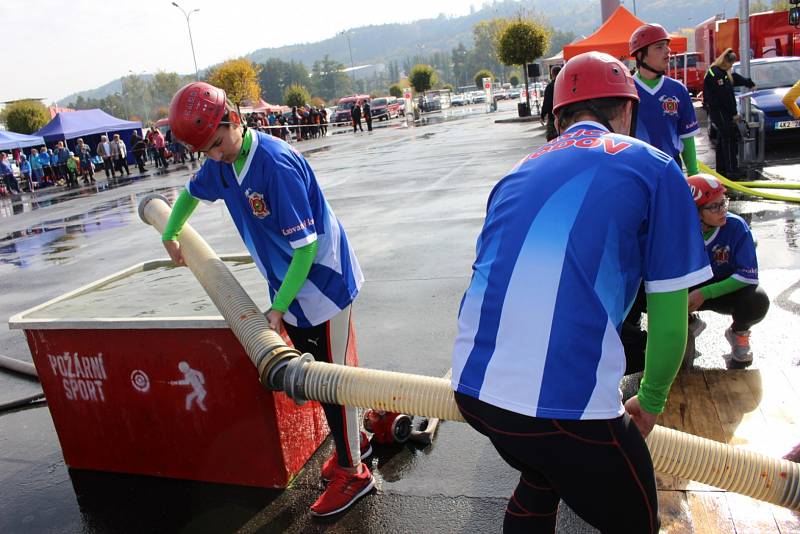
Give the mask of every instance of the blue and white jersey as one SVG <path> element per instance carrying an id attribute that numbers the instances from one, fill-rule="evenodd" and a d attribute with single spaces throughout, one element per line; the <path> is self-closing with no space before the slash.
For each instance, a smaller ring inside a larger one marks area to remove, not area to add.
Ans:
<path id="1" fill-rule="evenodd" d="M 318 251 L 308 277 L 283 318 L 290 324 L 301 327 L 316 326 L 330 319 L 354 300 L 363 282 L 363 275 L 355 255 L 349 244 L 343 228 L 327 202 L 307 161 L 288 144 L 272 136 L 253 131 L 253 142 L 241 173 L 237 175 L 233 165 L 208 159 L 187 184 L 188 192 L 196 198 L 209 201 L 223 199 L 246 246 L 262 274 L 267 280 L 272 300 L 280 287 L 292 258 L 293 250 L 317 241 Z"/>
<path id="2" fill-rule="evenodd" d="M 676 161 L 680 161 L 680 154 L 684 148 L 682 139 L 696 135 L 699 130 L 699 126 L 689 93 L 683 84 L 666 76 L 661 76 L 658 84 L 652 89 L 639 79 L 638 76 L 634 76 L 640 101 L 638 108 L 638 114 L 636 132 L 636 137 L 673 157 Z"/>
<path id="3" fill-rule="evenodd" d="M 489 198 L 485 222 L 479 237 L 472 278 L 461 304 L 452 362 L 453 389 L 509 411 L 536 417 L 567 419 L 605 419 L 623 414 L 619 383 L 625 369 L 625 355 L 618 331 L 631 306 L 643 278 L 647 292 L 671 292 L 695 285 L 711 277 L 694 202 L 680 170 L 669 156 L 634 138 L 610 133 L 596 122 L 582 122 L 528 156 L 496 185 Z"/>
<path id="4" fill-rule="evenodd" d="M 726 224 L 715 229 L 705 242 L 705 246 L 714 276 L 712 280 L 716 282 L 732 277 L 740 282 L 758 285 L 758 266 L 754 241 L 749 226 L 741 217 L 735 214 L 728 213 L 726 217 Z"/>

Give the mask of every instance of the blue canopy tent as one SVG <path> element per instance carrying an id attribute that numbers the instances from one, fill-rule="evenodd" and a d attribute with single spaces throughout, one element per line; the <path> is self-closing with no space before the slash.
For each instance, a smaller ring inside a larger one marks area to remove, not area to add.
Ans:
<path id="1" fill-rule="evenodd" d="M 42 146 L 46 143 L 43 138 L 39 136 L 34 136 L 5 131 L 0 131 L 0 150 L 8 150 Z"/>
<path id="2" fill-rule="evenodd" d="M 128 160 L 133 162 L 130 141 L 132 131 L 142 128 L 141 121 L 128 121 L 116 118 L 99 109 L 57 113 L 52 120 L 35 134 L 42 137 L 49 144 L 64 140 L 72 151 L 75 143 L 68 142 L 82 136 L 85 142 L 89 145 L 94 153 L 100 134 L 106 134 L 110 137 L 117 132 L 128 147 Z"/>

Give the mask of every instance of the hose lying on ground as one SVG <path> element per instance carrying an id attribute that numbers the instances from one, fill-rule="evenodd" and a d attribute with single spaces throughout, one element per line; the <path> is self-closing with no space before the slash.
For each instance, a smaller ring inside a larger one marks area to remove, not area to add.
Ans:
<path id="1" fill-rule="evenodd" d="M 723 184 L 729 188 L 749 195 L 771 200 L 775 200 L 789 202 L 800 203 L 800 196 L 792 196 L 778 195 L 761 191 L 757 191 L 751 188 L 732 181 L 728 179 L 699 161 L 698 166 L 701 172 L 710 174 L 720 180 Z"/>
<path id="2" fill-rule="evenodd" d="M 256 365 L 262 384 L 285 392 L 297 402 L 313 399 L 320 402 L 391 411 L 450 420 L 463 421 L 454 400 L 450 382 L 445 379 L 317 362 L 308 354 L 298 357 L 296 351 L 285 346 L 282 339 L 273 332 L 250 333 L 251 324 L 258 324 L 265 330 L 270 330 L 260 312 L 229 271 L 200 236 L 186 224 L 179 239 L 186 264 L 198 278 Z M 764 455 L 663 427 L 657 426 L 646 439 L 655 468 L 659 472 L 693 480 L 800 511 L 800 464 L 768 457 Z M 139 216 L 161 232 L 168 218 L 170 209 L 162 197 L 151 195 L 140 201 Z"/>
<path id="3" fill-rule="evenodd" d="M 0 355 L 0 368 L 9 370 L 18 373 L 33 377 L 38 379 L 38 375 L 34 365 L 30 363 Z M 44 398 L 44 393 L 38 393 L 36 394 L 27 396 L 0 403 L 0 412 L 26 405 Z"/>

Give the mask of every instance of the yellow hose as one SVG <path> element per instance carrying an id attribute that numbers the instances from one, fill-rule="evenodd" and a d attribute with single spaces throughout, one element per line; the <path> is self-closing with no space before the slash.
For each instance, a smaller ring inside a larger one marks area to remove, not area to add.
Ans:
<path id="1" fill-rule="evenodd" d="M 224 264 L 196 232 L 186 224 L 179 239 L 186 264 L 196 276 L 243 345 L 258 371 L 262 384 L 285 392 L 299 403 L 311 399 L 327 403 L 386 410 L 449 420 L 463 420 L 455 403 L 450 381 L 446 379 L 344 366 L 317 362 L 308 353 L 296 358 L 297 351 L 287 348 L 281 337 L 271 331 L 261 313 Z M 800 464 L 767 456 L 677 431 L 656 426 L 648 437 L 647 442 L 655 468 L 658 472 L 694 480 L 795 510 L 800 510 Z M 140 203 L 139 212 L 142 219 L 154 225 L 161 233 L 169 214 L 169 208 L 162 197 L 149 196 Z"/>
<path id="2" fill-rule="evenodd" d="M 181 252 L 187 266 L 191 270 L 228 323 L 263 379 L 268 380 L 269 374 L 261 371 L 266 368 L 277 372 L 274 362 L 287 360 L 300 355 L 298 351 L 287 346 L 279 334 L 269 328 L 267 320 L 224 263 L 204 240 L 190 225 L 185 224 L 178 239 L 181 246 Z M 140 202 L 138 209 L 140 218 L 146 223 L 152 225 L 161 235 L 168 220 L 171 210 L 167 199 L 160 195 L 152 194 L 147 196 Z M 262 383 L 269 388 L 267 382 Z"/>
<path id="3" fill-rule="evenodd" d="M 710 174 L 718 179 L 729 188 L 739 191 L 746 194 L 767 199 L 780 201 L 800 203 L 800 196 L 787 196 L 758 191 L 728 179 L 699 161 L 698 166 L 701 172 Z"/>
<path id="4" fill-rule="evenodd" d="M 777 189 L 796 190 L 800 190 L 800 183 L 792 182 L 776 182 L 756 181 L 751 182 L 736 182 L 738 185 L 755 189 Z"/>

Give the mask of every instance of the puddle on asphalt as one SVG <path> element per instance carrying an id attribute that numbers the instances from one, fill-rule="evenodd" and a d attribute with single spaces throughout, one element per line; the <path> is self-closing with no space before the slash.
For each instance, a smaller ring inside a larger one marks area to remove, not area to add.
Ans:
<path id="1" fill-rule="evenodd" d="M 59 264 L 72 261 L 72 257 L 64 254 L 81 245 L 79 237 L 111 229 L 123 227 L 139 220 L 133 203 L 138 201 L 134 194 L 103 203 L 85 212 L 60 219 L 51 219 L 25 229 L 11 232 L 0 237 L 0 263 L 10 264 L 19 267 L 26 267 L 37 261 Z M 155 190 L 169 198 L 174 198 L 181 187 L 173 186 Z"/>
<path id="2" fill-rule="evenodd" d="M 60 188 L 46 188 L 33 194 L 26 193 L 13 198 L 0 200 L 0 217 L 7 217 L 36 210 L 78 198 L 91 196 L 100 192 L 120 188 L 143 180 L 162 175 L 151 172 L 140 175 L 133 175 L 106 181 L 101 181 L 91 185 L 81 185 L 80 187 L 64 191 Z M 176 170 L 180 171 L 193 170 L 197 168 L 196 164 L 172 166 L 168 172 Z"/>
<path id="3" fill-rule="evenodd" d="M 165 261 L 148 264 L 144 270 L 134 270 L 65 299 L 59 300 L 24 317 L 33 319 L 63 320 L 101 318 L 121 319 L 126 318 L 184 317 L 217 316 L 218 311 L 189 268 L 176 268 Z M 265 280 L 251 259 L 243 257 L 225 260 L 225 264 L 260 309 L 267 309 L 269 304 Z"/>

